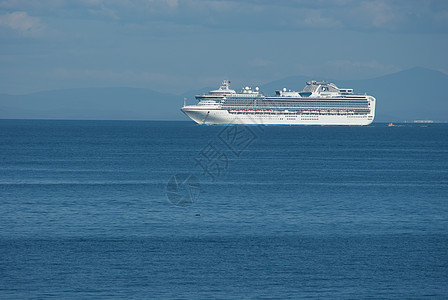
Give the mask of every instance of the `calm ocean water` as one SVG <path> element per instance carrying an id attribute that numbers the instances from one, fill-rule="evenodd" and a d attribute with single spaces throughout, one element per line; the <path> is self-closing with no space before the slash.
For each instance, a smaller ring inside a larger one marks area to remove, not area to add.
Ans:
<path id="1" fill-rule="evenodd" d="M 448 124 L 401 124 L 392 128 L 380 123 L 365 127 L 240 127 L 198 126 L 190 122 L 62 121 L 0 120 L 0 299 L 52 298 L 159 298 L 163 299 L 244 298 L 279 299 L 316 298 L 447 298 L 448 288 Z"/>

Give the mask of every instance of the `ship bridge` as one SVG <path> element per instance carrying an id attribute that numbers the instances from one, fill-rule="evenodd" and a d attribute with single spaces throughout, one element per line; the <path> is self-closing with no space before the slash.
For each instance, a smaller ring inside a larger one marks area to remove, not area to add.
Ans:
<path id="1" fill-rule="evenodd" d="M 211 107 L 215 107 L 220 105 L 220 104 L 226 96 L 228 96 L 236 94 L 235 90 L 230 89 L 229 87 L 230 81 L 226 80 L 224 80 L 221 84 L 221 85 L 218 89 L 210 91 L 206 94 L 200 94 L 195 96 L 198 101 L 199 101 L 197 105 L 202 107 L 204 106 Z"/>
<path id="2" fill-rule="evenodd" d="M 209 94 L 214 95 L 219 95 L 234 94 L 236 93 L 235 90 L 230 89 L 229 87 L 230 81 L 226 80 L 224 80 L 221 85 L 217 90 L 213 90 L 209 92 Z"/>
<path id="3" fill-rule="evenodd" d="M 313 81 L 315 80 L 306 82 L 306 85 L 303 90 L 299 93 L 301 97 L 318 96 L 326 96 L 324 97 L 333 96 L 346 95 L 353 94 L 353 89 L 340 89 L 333 83 L 325 81 Z"/>

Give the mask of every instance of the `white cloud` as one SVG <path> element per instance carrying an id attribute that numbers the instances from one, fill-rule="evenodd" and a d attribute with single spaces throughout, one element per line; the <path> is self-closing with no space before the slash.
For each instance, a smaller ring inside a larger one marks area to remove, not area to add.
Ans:
<path id="1" fill-rule="evenodd" d="M 88 5 L 98 5 L 102 4 L 103 1 L 101 0 L 82 0 L 82 2 L 87 4 Z"/>
<path id="2" fill-rule="evenodd" d="M 45 9 L 49 10 L 47 9 L 59 8 L 65 5 L 65 0 L 5 0 L 0 2 L 0 8 L 5 8 L 15 10 L 20 10 L 25 9 L 28 11 L 38 8 Z"/>
<path id="3" fill-rule="evenodd" d="M 448 23 L 448 11 L 440 11 L 436 13 L 434 17 L 434 21 L 443 25 L 447 25 Z"/>
<path id="4" fill-rule="evenodd" d="M 42 24 L 39 18 L 29 16 L 26 12 L 20 11 L 15 12 L 0 16 L 0 26 L 7 27 L 25 36 L 37 37 L 42 35 L 46 27 L 44 24 Z"/>
<path id="5" fill-rule="evenodd" d="M 391 24 L 399 18 L 399 14 L 400 10 L 395 7 L 393 7 L 387 3 L 382 1 L 367 1 L 361 3 L 358 9 L 358 13 L 366 17 L 373 27 L 380 28 Z"/>
<path id="6" fill-rule="evenodd" d="M 101 6 L 99 9 L 89 9 L 89 12 L 94 15 L 104 16 L 115 20 L 117 20 L 120 18 L 115 14 L 114 10 L 107 8 L 102 5 Z"/>
<path id="7" fill-rule="evenodd" d="M 304 21 L 304 25 L 311 28 L 329 28 L 340 27 L 341 24 L 337 21 L 330 18 L 323 17 L 321 11 L 315 10 L 313 10 L 306 14 L 306 17 Z"/>
<path id="8" fill-rule="evenodd" d="M 81 19 L 86 17 L 86 12 L 91 14 L 87 18 L 104 17 L 119 19 L 123 23 L 136 23 L 154 19 L 181 25 L 196 24 L 206 28 L 253 30 L 270 28 L 268 30 L 339 29 L 346 29 L 358 31 L 386 31 L 393 32 L 408 31 L 412 32 L 419 31 L 434 32 L 446 31 L 448 27 L 448 7 L 439 0 L 414 1 L 402 0 L 391 1 L 383 0 L 284 0 L 280 1 L 264 0 L 247 0 L 243 1 L 235 0 L 80 0 L 76 1 L 62 0 L 0 0 L 0 7 L 10 11 L 27 11 L 30 15 L 39 16 L 43 19 L 47 16 L 57 19 L 72 18 Z"/>
<path id="9" fill-rule="evenodd" d="M 178 5 L 178 0 L 165 0 L 166 3 L 171 7 L 177 7 Z"/>

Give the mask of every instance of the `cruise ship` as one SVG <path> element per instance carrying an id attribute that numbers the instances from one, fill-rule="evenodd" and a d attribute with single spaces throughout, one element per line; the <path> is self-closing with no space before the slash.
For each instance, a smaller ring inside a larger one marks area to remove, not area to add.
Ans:
<path id="1" fill-rule="evenodd" d="M 218 89 L 210 91 L 206 94 L 195 95 L 198 103 L 194 105 L 184 105 L 181 110 L 189 117 L 197 123 L 203 125 L 367 125 L 373 122 L 375 113 L 375 98 L 368 95 L 353 94 L 353 89 L 338 88 L 335 84 L 324 81 L 309 81 L 301 92 L 290 91 L 285 88 L 276 91 L 274 96 L 264 95 L 256 86 L 254 90 L 246 85 L 239 93 L 229 88 L 230 81 L 224 80 Z"/>

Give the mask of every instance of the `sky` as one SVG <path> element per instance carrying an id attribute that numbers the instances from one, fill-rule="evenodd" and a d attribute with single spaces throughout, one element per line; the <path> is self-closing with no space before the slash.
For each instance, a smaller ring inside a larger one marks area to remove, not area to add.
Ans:
<path id="1" fill-rule="evenodd" d="M 0 93 L 21 94 L 46 90 L 88 87 L 128 87 L 147 88 L 166 93 L 180 93 L 205 87 L 216 86 L 225 78 L 241 86 L 248 84 L 262 84 L 289 76 L 302 75 L 312 78 L 355 79 L 367 79 L 419 66 L 448 73 L 448 0 L 422 0 L 391 1 L 317 0 L 310 1 L 294 0 L 250 0 L 244 1 L 188 0 L 0 0 Z"/>

